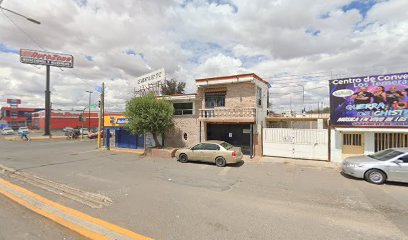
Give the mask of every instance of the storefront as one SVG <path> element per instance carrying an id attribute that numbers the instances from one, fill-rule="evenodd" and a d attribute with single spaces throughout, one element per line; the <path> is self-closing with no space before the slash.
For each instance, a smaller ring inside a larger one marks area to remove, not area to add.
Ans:
<path id="1" fill-rule="evenodd" d="M 330 80 L 330 95 L 331 113 L 330 117 L 331 137 L 331 161 L 340 162 L 345 158 L 351 156 L 365 154 L 369 154 L 386 149 L 396 147 L 408 147 L 408 98 L 407 94 L 408 86 L 408 73 L 393 74 L 369 76 L 341 79 Z"/>
<path id="2" fill-rule="evenodd" d="M 128 129 L 124 125 L 128 123 L 128 118 L 122 115 L 104 115 L 104 124 L 106 131 L 104 136 L 109 136 L 110 134 L 114 134 L 114 142 L 110 142 L 109 140 L 105 141 L 105 147 L 109 149 L 112 148 L 117 148 L 140 149 L 144 149 L 144 135 L 132 135 Z M 105 138 L 108 139 L 110 138 Z"/>

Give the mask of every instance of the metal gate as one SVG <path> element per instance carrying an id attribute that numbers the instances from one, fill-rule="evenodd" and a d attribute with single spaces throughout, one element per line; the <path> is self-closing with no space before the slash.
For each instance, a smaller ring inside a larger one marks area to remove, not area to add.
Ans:
<path id="1" fill-rule="evenodd" d="M 404 133 L 375 133 L 375 152 L 390 148 L 401 147 L 408 147 L 408 134 Z"/>
<path id="2" fill-rule="evenodd" d="M 299 129 L 277 128 L 265 128 L 263 131 L 263 154 L 266 156 L 273 156 L 295 158 L 318 160 L 328 160 L 328 129 Z"/>

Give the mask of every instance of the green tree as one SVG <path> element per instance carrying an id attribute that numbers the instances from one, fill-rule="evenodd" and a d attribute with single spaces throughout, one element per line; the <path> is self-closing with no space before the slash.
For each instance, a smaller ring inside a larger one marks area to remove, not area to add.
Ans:
<path id="1" fill-rule="evenodd" d="M 162 95 L 183 94 L 184 92 L 184 91 L 186 84 L 185 82 L 178 82 L 174 79 L 170 79 L 172 80 L 166 80 L 162 86 L 161 91 Z"/>
<path id="2" fill-rule="evenodd" d="M 173 105 L 169 102 L 165 100 L 161 99 L 157 99 L 153 94 L 149 94 L 142 97 L 135 97 L 127 102 L 126 107 L 125 116 L 129 118 L 129 121 L 127 125 L 132 134 L 136 135 L 139 134 L 145 134 L 150 132 L 153 136 L 154 142 L 155 140 L 156 147 L 160 148 L 162 147 L 158 140 L 158 135 L 163 133 L 169 128 L 173 126 L 173 121 L 172 121 L 174 110 Z"/>

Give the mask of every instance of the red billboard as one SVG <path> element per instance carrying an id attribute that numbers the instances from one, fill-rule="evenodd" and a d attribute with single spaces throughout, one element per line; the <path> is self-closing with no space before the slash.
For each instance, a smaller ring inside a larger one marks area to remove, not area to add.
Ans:
<path id="1" fill-rule="evenodd" d="M 20 104 L 21 104 L 21 99 L 7 99 L 7 104 L 15 105 Z"/>
<path id="2" fill-rule="evenodd" d="M 63 54 L 57 53 L 52 53 L 41 51 L 24 49 L 20 49 L 20 62 L 22 63 L 40 65 L 46 65 L 58 67 L 73 68 L 73 63 L 74 59 L 72 55 Z"/>

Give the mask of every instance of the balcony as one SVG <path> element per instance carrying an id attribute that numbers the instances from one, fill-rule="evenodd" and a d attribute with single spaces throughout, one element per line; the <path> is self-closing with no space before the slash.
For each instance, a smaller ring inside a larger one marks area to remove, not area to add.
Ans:
<path id="1" fill-rule="evenodd" d="M 199 121 L 218 122 L 254 122 L 256 121 L 256 108 L 233 108 L 215 107 L 217 108 L 207 109 L 200 109 L 199 112 Z"/>

